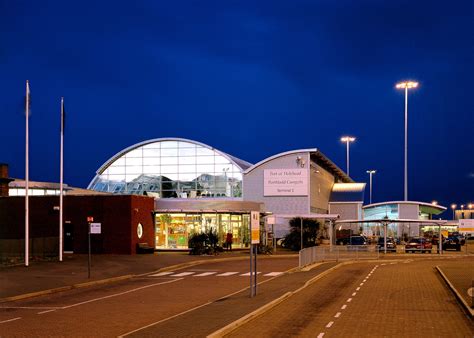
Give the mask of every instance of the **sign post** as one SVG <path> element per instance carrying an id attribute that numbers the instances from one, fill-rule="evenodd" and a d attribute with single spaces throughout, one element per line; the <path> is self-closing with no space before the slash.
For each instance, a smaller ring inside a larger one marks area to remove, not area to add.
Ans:
<path id="1" fill-rule="evenodd" d="M 258 246 L 257 246 L 260 242 L 260 213 L 257 211 L 251 211 L 251 217 L 250 230 L 251 234 L 250 257 L 250 297 L 254 297 L 257 292 L 257 254 Z M 253 256 L 253 263 L 252 260 L 252 255 Z"/>
<path id="2" fill-rule="evenodd" d="M 101 232 L 101 223 L 93 223 L 94 219 L 91 215 L 87 217 L 88 229 L 88 279 L 90 279 L 91 265 L 91 234 L 100 234 Z"/>

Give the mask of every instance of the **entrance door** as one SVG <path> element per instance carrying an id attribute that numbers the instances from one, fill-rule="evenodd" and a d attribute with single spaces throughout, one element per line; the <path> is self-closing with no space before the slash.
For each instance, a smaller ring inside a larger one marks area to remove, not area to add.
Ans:
<path id="1" fill-rule="evenodd" d="M 64 230 L 63 236 L 64 244 L 64 248 L 63 248 L 65 252 L 73 252 L 73 224 L 70 222 L 65 222 L 64 225 L 63 232 Z"/>

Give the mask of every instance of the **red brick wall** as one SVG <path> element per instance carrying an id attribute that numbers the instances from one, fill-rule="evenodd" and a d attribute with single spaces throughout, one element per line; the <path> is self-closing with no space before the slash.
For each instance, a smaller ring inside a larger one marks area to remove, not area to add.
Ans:
<path id="1" fill-rule="evenodd" d="M 95 222 L 101 223 L 101 234 L 91 234 L 91 248 L 93 253 L 122 254 L 135 254 L 137 242 L 145 242 L 152 246 L 154 245 L 154 226 L 152 218 L 152 214 L 154 207 L 154 199 L 150 197 L 122 195 L 87 195 L 83 196 L 64 196 L 64 221 L 72 223 L 74 235 L 74 253 L 88 253 L 88 229 L 87 216 L 93 216 Z M 59 211 L 53 208 L 59 205 L 59 196 L 31 196 L 30 201 L 30 238 L 41 237 L 59 237 Z M 0 201 L 0 239 L 24 239 L 25 235 L 24 217 L 24 197 L 2 197 Z M 139 221 L 143 226 L 144 231 L 142 239 L 138 240 L 137 227 Z"/>

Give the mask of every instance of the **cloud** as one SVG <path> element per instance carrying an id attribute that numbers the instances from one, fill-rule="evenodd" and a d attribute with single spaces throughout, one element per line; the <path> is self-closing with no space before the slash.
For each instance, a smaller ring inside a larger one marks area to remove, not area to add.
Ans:
<path id="1" fill-rule="evenodd" d="M 468 175 L 468 178 L 474 179 L 474 172 L 470 172 Z"/>

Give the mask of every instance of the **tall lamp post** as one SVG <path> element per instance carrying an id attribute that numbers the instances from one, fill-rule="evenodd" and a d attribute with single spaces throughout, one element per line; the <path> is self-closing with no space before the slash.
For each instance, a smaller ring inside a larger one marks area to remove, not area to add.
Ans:
<path id="1" fill-rule="evenodd" d="M 372 175 L 376 173 L 376 170 L 368 170 L 365 172 L 369 174 L 369 187 L 370 195 L 369 204 L 372 204 Z"/>
<path id="2" fill-rule="evenodd" d="M 407 143 L 408 141 L 407 137 L 408 117 L 408 89 L 416 88 L 418 86 L 418 82 L 410 81 L 404 81 L 406 82 L 401 82 L 397 84 L 396 83 L 396 88 L 399 89 L 404 89 L 405 91 L 405 135 L 405 139 L 404 168 L 404 200 L 407 201 L 408 199 L 408 194 L 407 169 L 408 147 Z"/>
<path id="3" fill-rule="evenodd" d="M 340 138 L 341 142 L 345 142 L 346 144 L 346 158 L 347 168 L 346 172 L 348 176 L 350 176 L 349 165 L 349 145 L 350 143 L 355 141 L 356 139 L 355 137 L 345 136 L 344 136 Z"/>
<path id="4" fill-rule="evenodd" d="M 453 220 L 455 220 L 455 210 L 457 206 L 456 204 L 451 204 L 451 208 L 453 212 Z"/>

